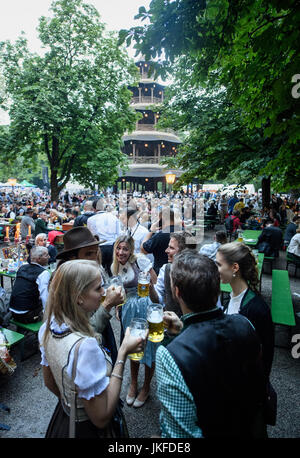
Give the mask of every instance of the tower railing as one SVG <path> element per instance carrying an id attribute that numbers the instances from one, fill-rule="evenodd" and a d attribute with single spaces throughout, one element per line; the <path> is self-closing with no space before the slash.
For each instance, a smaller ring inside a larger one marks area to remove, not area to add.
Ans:
<path id="1" fill-rule="evenodd" d="M 176 135 L 176 133 L 173 129 L 169 128 L 156 128 L 156 124 L 148 124 L 136 123 L 136 131 L 153 131 L 169 133 Z"/>
<path id="2" fill-rule="evenodd" d="M 133 156 L 128 156 L 129 159 L 131 163 L 136 164 L 159 164 L 161 158 L 163 157 L 159 158 L 158 156 L 139 156 L 131 157 Z"/>
<path id="3" fill-rule="evenodd" d="M 152 103 L 162 103 L 163 101 L 163 99 L 158 97 L 153 96 L 142 96 L 138 97 L 132 97 L 131 102 L 132 104 L 143 103 L 151 104 Z"/>

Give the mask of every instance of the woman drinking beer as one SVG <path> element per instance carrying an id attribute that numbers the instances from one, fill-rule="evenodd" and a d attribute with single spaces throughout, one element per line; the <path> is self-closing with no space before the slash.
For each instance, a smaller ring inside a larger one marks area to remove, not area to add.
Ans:
<path id="1" fill-rule="evenodd" d="M 114 244 L 113 261 L 111 268 L 112 274 L 120 276 L 123 282 L 126 294 L 126 301 L 123 306 L 118 307 L 119 317 L 121 320 L 121 341 L 124 335 L 123 330 L 130 326 L 132 318 L 140 318 L 147 319 L 147 309 L 151 302 L 149 295 L 149 282 L 156 283 L 157 276 L 152 267 L 151 261 L 144 254 L 134 255 L 134 240 L 131 236 L 121 235 Z M 150 384 L 154 371 L 155 352 L 158 344 L 147 341 L 143 357 L 140 362 L 130 360 L 131 376 L 131 381 L 128 393 L 126 399 L 127 404 L 136 407 L 142 407 L 148 398 L 150 389 Z M 145 364 L 145 375 L 143 387 L 139 393 L 137 385 L 139 368 L 139 363 Z M 145 273 L 143 281 L 139 285 L 139 275 L 142 271 Z M 148 283 L 145 280 L 147 273 L 149 278 Z"/>

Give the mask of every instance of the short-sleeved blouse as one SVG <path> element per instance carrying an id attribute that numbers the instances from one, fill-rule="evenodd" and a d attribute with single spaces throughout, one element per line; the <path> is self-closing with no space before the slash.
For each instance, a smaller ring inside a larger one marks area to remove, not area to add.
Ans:
<path id="1" fill-rule="evenodd" d="M 96 338 L 90 337 L 86 337 L 79 348 L 76 373 L 74 381 L 78 390 L 78 397 L 83 398 L 88 400 L 102 393 L 107 387 L 109 383 L 109 377 L 107 377 L 107 366 L 104 354 L 97 342 Z M 49 366 L 42 343 L 43 337 L 46 327 L 46 323 L 43 323 L 39 332 L 39 338 L 41 354 L 41 365 Z M 59 333 L 65 332 L 68 328 L 66 324 L 59 325 L 53 318 L 50 326 L 52 331 Z M 74 355 L 74 347 L 70 353 L 69 363 L 66 370 L 69 377 L 71 378 Z"/>

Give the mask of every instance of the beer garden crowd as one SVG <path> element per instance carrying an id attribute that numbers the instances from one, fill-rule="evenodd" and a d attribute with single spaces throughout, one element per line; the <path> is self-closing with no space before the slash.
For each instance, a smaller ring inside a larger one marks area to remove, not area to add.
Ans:
<path id="1" fill-rule="evenodd" d="M 241 229 L 261 230 L 268 225 L 279 228 L 283 234 L 281 248 L 288 251 L 292 239 L 300 237 L 300 202 L 288 195 L 272 195 L 269 207 L 262 208 L 261 196 L 238 190 L 229 194 L 225 192 L 173 192 L 164 194 L 157 192 L 114 193 L 105 191 L 98 194 L 61 192 L 58 202 L 52 201 L 47 192 L 38 189 L 29 191 L 0 192 L 2 239 L 2 271 L 8 268 L 9 248 L 15 245 L 22 246 L 23 262 L 15 267 L 16 279 L 12 291 L 10 306 L 14 319 L 25 322 L 42 321 L 39 336 L 45 385 L 60 399 L 50 422 L 46 437 L 68 437 L 70 420 L 72 416 L 72 367 L 77 365 L 76 382 L 77 390 L 76 437 L 127 437 L 126 421 L 123 415 L 119 398 L 125 361 L 129 354 L 131 380 L 126 399 L 127 404 L 137 408 L 143 407 L 149 395 L 151 380 L 155 371 L 159 379 L 157 395 L 162 404 L 161 423 L 161 437 L 209 437 L 219 435 L 221 426 L 209 417 L 208 406 L 195 394 L 191 375 L 183 363 L 182 357 L 192 357 L 176 352 L 175 342 L 181 340 L 184 345 L 188 327 L 193 343 L 193 334 L 200 324 L 195 318 L 201 313 L 216 314 L 206 322 L 226 319 L 220 299 L 219 285 L 226 254 L 223 248 L 236 238 Z M 225 410 L 239 400 L 237 396 L 230 400 L 225 394 L 222 417 L 229 426 L 224 429 L 223 435 L 264 437 L 265 431 L 258 427 L 252 431 L 251 414 L 248 403 L 244 415 L 236 411 L 236 419 Z M 209 303 L 208 309 L 194 309 L 194 301 L 177 278 L 187 276 L 186 285 L 193 276 L 190 266 L 197 266 L 207 273 L 205 280 L 198 271 L 203 287 L 197 294 Z M 29 269 L 35 267 L 34 279 L 38 284 L 37 294 L 41 300 L 36 301 L 34 310 L 29 310 L 17 298 L 20 294 L 22 281 L 29 281 Z M 242 345 L 243 339 L 251 343 L 255 355 L 256 334 L 242 322 L 229 321 L 226 325 L 235 329 L 238 335 L 236 345 Z M 212 229 L 223 223 L 224 230 L 216 232 L 215 238 L 202 254 L 200 249 L 206 224 Z M 110 323 L 113 311 L 121 323 L 121 343 L 117 346 Z M 252 283 L 242 276 L 241 261 L 234 260 L 230 265 L 240 265 L 238 271 L 231 271 L 232 290 L 237 276 L 240 282 Z M 162 381 L 164 377 L 180 391 L 189 402 L 181 406 L 182 398 L 169 392 Z M 239 357 L 232 348 L 232 369 L 238 382 L 243 382 L 243 376 L 237 369 Z M 137 377 L 140 365 L 145 364 L 144 386 L 137 393 Z M 260 381 L 258 369 L 248 367 L 245 371 L 252 380 Z M 155 312 L 161 317 L 151 321 L 147 313 L 153 303 L 159 304 Z M 249 402 L 255 405 L 260 388 L 255 391 L 252 383 Z M 138 319 L 136 334 L 129 334 L 133 319 Z M 60 378 L 61 364 L 66 362 L 66 377 Z M 182 409 L 189 423 L 185 424 L 178 412 Z M 200 377 L 198 391 L 207 393 Z M 296 260 L 300 254 L 300 242 L 293 254 Z M 224 257 L 216 256 L 217 250 L 222 244 Z M 153 323 L 163 322 L 166 329 L 158 329 Z M 229 429 L 238 423 L 243 426 L 234 432 Z M 221 364 L 212 354 L 210 363 Z M 161 338 L 169 353 L 161 350 Z M 233 227 L 225 222 L 233 216 Z M 270 370 L 269 366 L 264 375 L 268 381 Z M 44 280 L 37 282 L 42 271 Z M 173 380 L 167 369 L 175 374 Z M 202 343 L 209 353 L 207 342 Z M 235 306 L 231 300 L 229 309 Z M 143 293 L 143 284 L 148 288 Z M 200 362 L 199 371 L 204 369 Z M 246 258 L 251 250 L 247 248 Z M 78 353 L 73 349 L 78 346 Z"/>

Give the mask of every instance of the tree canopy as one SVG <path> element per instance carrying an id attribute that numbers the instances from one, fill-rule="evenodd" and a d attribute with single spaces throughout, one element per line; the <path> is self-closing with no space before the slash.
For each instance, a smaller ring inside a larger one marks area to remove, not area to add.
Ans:
<path id="1" fill-rule="evenodd" d="M 175 71 L 178 93 L 180 108 L 182 128 L 191 131 L 181 150 L 179 160 L 191 177 L 196 170 L 198 176 L 218 171 L 222 177 L 221 168 L 226 166 L 227 173 L 243 166 L 259 174 L 272 175 L 274 184 L 280 190 L 298 187 L 300 183 L 299 124 L 299 100 L 292 91 L 297 80 L 294 76 L 300 73 L 300 2 L 293 0 L 237 0 L 233 2 L 226 0 L 151 0 L 148 12 L 143 6 L 136 17 L 148 21 L 144 26 L 120 32 L 120 41 L 127 40 L 127 45 L 135 39 L 137 51 L 142 53 L 146 59 L 156 61 L 156 69 L 162 76 Z M 190 96 L 183 94 L 180 88 L 190 89 Z M 198 126 L 193 104 L 198 117 Z"/>
<path id="2" fill-rule="evenodd" d="M 11 121 L 6 141 L 2 139 L 1 152 L 11 157 L 20 154 L 29 162 L 36 156 L 38 152 L 43 151 L 49 162 L 52 199 L 57 199 L 58 195 L 72 175 L 83 184 L 112 185 L 117 177 L 117 165 L 125 165 L 120 146 L 124 131 L 133 127 L 136 119 L 136 114 L 130 107 L 131 92 L 127 89 L 128 85 L 135 85 L 138 78 L 136 67 L 125 51 L 119 46 L 117 38 L 111 33 L 106 33 L 97 11 L 92 5 L 85 4 L 82 0 L 55 0 L 51 6 L 52 18 L 40 17 L 38 29 L 39 37 L 44 51 L 42 56 L 28 52 L 26 37 L 22 36 L 13 44 L 6 42 L 1 43 L 0 52 L 1 65 L 5 81 L 6 97 L 1 98 L 1 107 L 8 110 Z"/>

